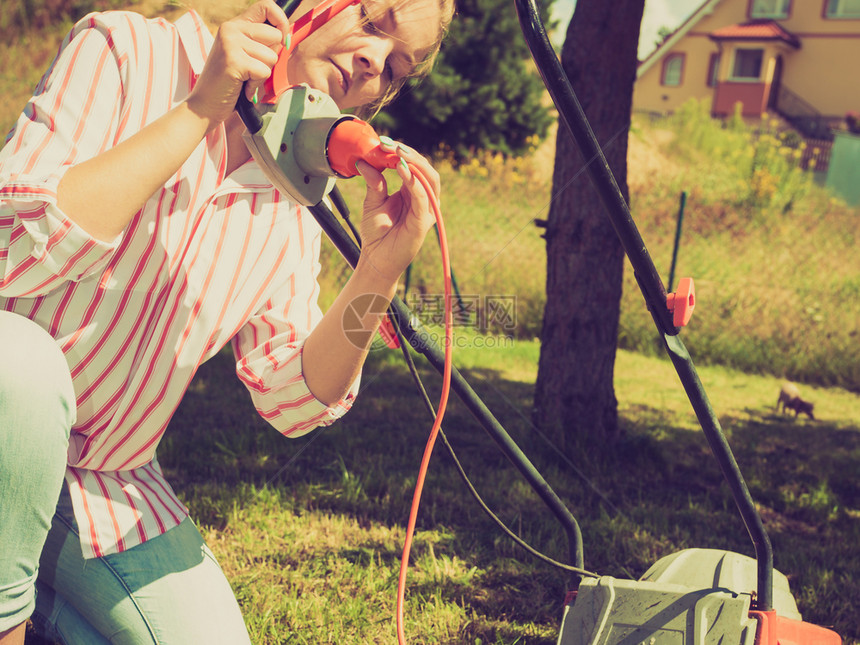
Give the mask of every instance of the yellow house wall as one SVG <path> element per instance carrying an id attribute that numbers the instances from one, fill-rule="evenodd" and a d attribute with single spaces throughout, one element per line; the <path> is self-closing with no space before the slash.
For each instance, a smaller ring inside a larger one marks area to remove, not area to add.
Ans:
<path id="1" fill-rule="evenodd" d="M 711 14 L 703 17 L 691 27 L 685 36 L 666 51 L 638 79 L 634 88 L 633 107 L 635 111 L 665 113 L 673 111 L 689 98 L 707 99 L 713 96 L 714 90 L 706 85 L 710 55 L 722 49 L 718 79 L 727 81 L 735 47 L 763 47 L 765 51 L 763 82 L 770 83 L 776 55 L 781 54 L 783 58 L 782 84 L 809 103 L 825 116 L 840 117 L 848 110 L 860 111 L 860 84 L 857 80 L 857 63 L 860 59 L 860 20 L 835 20 L 823 18 L 824 0 L 794 0 L 789 18 L 778 22 L 801 40 L 801 48 L 796 50 L 770 42 L 747 43 L 741 42 L 724 42 L 720 45 L 708 39 L 708 34 L 719 28 L 748 21 L 748 0 L 722 0 L 714 6 Z M 660 84 L 663 62 L 670 54 L 685 54 L 683 84 L 678 87 L 665 87 Z"/>
<path id="2" fill-rule="evenodd" d="M 792 55 L 790 62 L 786 61 L 782 80 L 783 86 L 802 97 L 825 116 L 843 116 L 848 111 L 860 111 L 860 84 L 857 67 L 860 62 L 860 38 L 846 39 L 803 38 L 803 48 Z"/>
<path id="3" fill-rule="evenodd" d="M 710 54 L 718 52 L 718 45 L 707 37 L 710 32 L 720 27 L 745 21 L 746 17 L 746 0 L 723 0 L 715 5 L 711 14 L 700 19 L 683 38 L 656 60 L 636 82 L 633 98 L 633 111 L 661 113 L 672 112 L 690 98 L 707 99 L 713 97 L 713 88 L 707 86 L 707 76 Z M 661 85 L 663 61 L 668 55 L 675 54 L 685 54 L 685 69 L 683 85 L 677 87 L 665 87 Z M 726 68 L 725 56 L 721 60 L 721 75 Z"/>
<path id="4" fill-rule="evenodd" d="M 707 75 L 710 55 L 717 51 L 715 43 L 706 38 L 696 37 L 685 37 L 662 58 L 658 61 L 641 77 L 637 81 L 634 87 L 633 106 L 634 110 L 660 113 L 672 112 L 690 98 L 702 99 L 712 96 L 712 88 L 707 86 Z M 673 54 L 685 54 L 682 84 L 676 87 L 661 86 L 663 61 Z"/>
<path id="5" fill-rule="evenodd" d="M 791 16 L 779 23 L 801 40 L 801 49 L 793 53 L 784 66 L 783 85 L 805 99 L 825 116 L 842 116 L 849 110 L 860 111 L 860 84 L 858 78 L 857 66 L 860 59 L 860 20 L 836 20 L 823 18 L 823 0 L 793 0 Z"/>

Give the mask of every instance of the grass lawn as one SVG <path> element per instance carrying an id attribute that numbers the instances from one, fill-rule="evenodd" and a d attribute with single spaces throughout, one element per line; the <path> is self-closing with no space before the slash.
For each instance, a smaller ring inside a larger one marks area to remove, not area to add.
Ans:
<path id="1" fill-rule="evenodd" d="M 397 577 L 408 512 L 420 459 L 431 424 L 397 351 L 373 352 L 355 409 L 333 426 L 293 440 L 284 439 L 258 419 L 233 375 L 230 355 L 222 354 L 201 369 L 159 451 L 161 460 L 234 584 L 255 643 L 393 643 Z M 624 351 L 618 354 L 616 388 L 626 440 L 613 452 L 588 439 L 587 428 L 570 427 L 584 437 L 580 453 L 561 457 L 528 423 L 538 348 L 534 341 L 478 342 L 467 336 L 454 357 L 469 381 L 577 517 L 583 529 L 586 568 L 615 577 L 638 577 L 659 557 L 690 546 L 729 549 L 752 556 L 752 546 L 669 362 Z M 803 389 L 816 405 L 816 421 L 775 413 L 779 380 L 708 366 L 700 374 L 761 512 L 774 545 L 776 567 L 787 574 L 805 620 L 835 628 L 849 645 L 860 639 L 855 615 L 860 593 L 860 479 L 860 396 L 839 389 Z M 467 492 L 440 441 L 431 462 L 407 581 L 406 634 L 412 643 L 555 643 L 567 575 L 525 554 L 492 524 Z M 560 527 L 459 401 L 452 400 L 444 428 L 464 467 L 487 503 L 509 526 L 550 557 L 566 562 L 567 544 Z M 422 369 L 435 404 L 440 377 Z"/>

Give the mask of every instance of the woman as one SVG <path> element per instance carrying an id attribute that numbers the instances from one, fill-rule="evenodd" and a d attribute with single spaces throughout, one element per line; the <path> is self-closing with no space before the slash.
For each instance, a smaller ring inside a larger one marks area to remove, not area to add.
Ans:
<path id="1" fill-rule="evenodd" d="M 325 316 L 316 307 L 320 229 L 306 211 L 279 195 L 254 163 L 242 141 L 243 126 L 233 108 L 241 90 L 251 96 L 270 73 L 288 32 L 288 20 L 273 0 L 263 0 L 221 26 L 213 41 L 197 14 L 187 14 L 174 24 L 119 11 L 87 16 L 73 28 L 0 153 L 0 645 L 22 642 L 28 616 L 45 636 L 66 644 L 137 643 L 246 643 L 250 641 L 230 586 L 155 461 L 155 448 L 197 367 L 229 342 L 236 356 L 236 369 L 261 415 L 286 436 L 297 436 L 339 418 L 351 405 L 368 348 L 344 333 L 342 318 L 351 301 L 372 294 L 392 298 L 399 276 L 417 252 L 433 222 L 426 193 L 403 163 L 397 170 L 403 187 L 389 196 L 384 176 L 362 161 L 356 166 L 368 185 L 362 221 L 363 252 L 354 273 Z M 366 0 L 343 11 L 298 46 L 288 62 L 288 79 L 329 93 L 342 110 L 379 105 L 410 75 L 428 67 L 453 12 L 447 0 Z M 402 145 L 397 153 L 428 176 L 438 195 L 439 178 L 426 160 Z M 374 331 L 380 320 L 372 312 L 362 324 Z M 305 0 L 294 14 L 299 17 L 317 2 Z"/>

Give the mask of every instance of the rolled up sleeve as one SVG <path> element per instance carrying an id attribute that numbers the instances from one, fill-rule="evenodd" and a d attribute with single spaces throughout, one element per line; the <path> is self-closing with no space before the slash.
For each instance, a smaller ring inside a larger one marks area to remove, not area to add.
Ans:
<path id="1" fill-rule="evenodd" d="M 49 192 L 53 177 L 44 185 L 6 184 L 0 192 L 0 295 L 8 297 L 30 297 L 43 295 L 65 281 L 77 282 L 103 269 L 119 245 L 120 238 L 107 242 L 95 239 L 67 217 L 56 205 L 56 194 Z"/>
<path id="2" fill-rule="evenodd" d="M 236 371 L 241 381 L 245 384 L 260 415 L 284 435 L 293 437 L 303 435 L 317 427 L 330 425 L 349 410 L 358 391 L 360 377 L 356 379 L 345 397 L 333 405 L 327 405 L 319 401 L 308 388 L 302 370 L 302 355 L 305 340 L 322 316 L 317 303 L 319 289 L 316 277 L 319 271 L 318 255 L 319 239 L 318 234 L 313 243 L 314 251 L 304 255 L 299 264 L 277 292 L 243 327 L 233 340 L 234 354 L 237 360 Z"/>

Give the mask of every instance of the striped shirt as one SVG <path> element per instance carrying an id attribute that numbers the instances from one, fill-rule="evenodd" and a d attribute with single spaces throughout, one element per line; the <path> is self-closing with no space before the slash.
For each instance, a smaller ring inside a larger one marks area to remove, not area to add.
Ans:
<path id="1" fill-rule="evenodd" d="M 314 398 L 304 380 L 301 367 L 302 343 L 322 315 L 317 304 L 321 231 L 311 215 L 279 194 L 252 160 L 228 175 L 224 126 L 210 133 L 169 181 L 149 199 L 120 236 L 111 242 L 98 241 L 81 229 L 57 207 L 56 188 L 66 169 L 123 141 L 185 99 L 199 75 L 213 38 L 193 11 L 174 23 L 122 11 L 88 15 L 72 29 L 0 153 L 0 308 L 29 317 L 50 332 L 66 354 L 77 397 L 77 418 L 71 434 L 66 475 L 86 557 L 97 557 L 130 548 L 179 524 L 188 513 L 165 479 L 155 457 L 157 445 L 198 366 L 231 342 L 238 377 L 247 386 L 258 412 L 284 435 L 297 436 L 338 419 L 351 405 L 359 382 L 342 401 L 329 408 Z"/>

